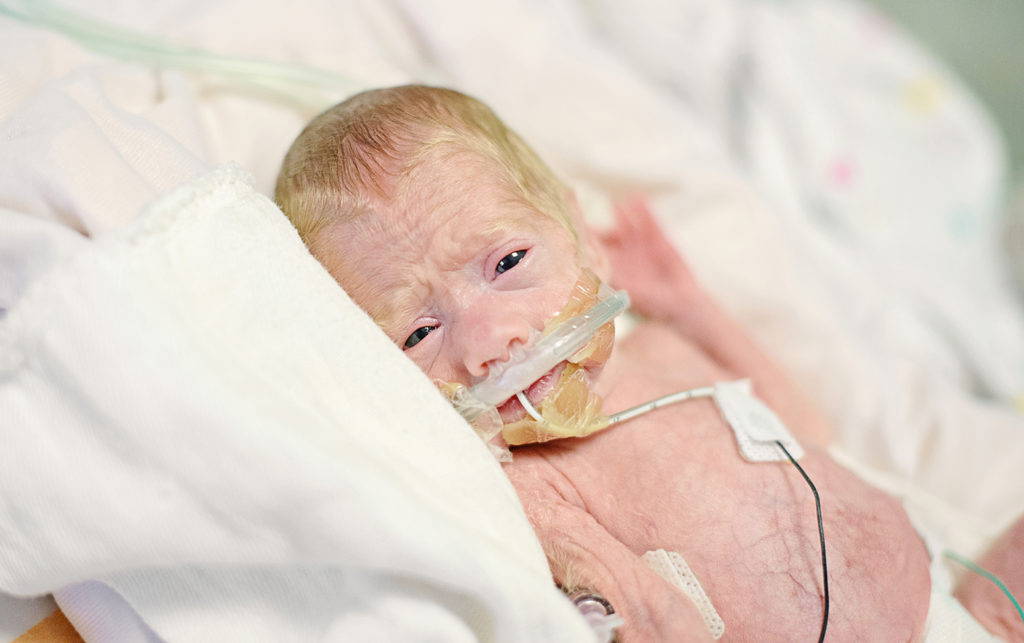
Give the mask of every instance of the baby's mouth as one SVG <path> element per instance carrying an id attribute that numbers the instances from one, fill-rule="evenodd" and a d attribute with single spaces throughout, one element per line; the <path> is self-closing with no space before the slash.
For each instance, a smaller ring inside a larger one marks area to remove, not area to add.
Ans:
<path id="1" fill-rule="evenodd" d="M 544 330 L 531 334 L 531 348 L 510 356 L 509 362 L 476 383 L 438 382 L 439 388 L 485 442 L 501 440 L 510 445 L 530 444 L 571 437 L 585 437 L 610 425 L 609 418 L 602 413 L 602 396 L 593 389 L 611 354 L 614 338 L 613 318 L 628 307 L 628 294 L 604 288 L 596 275 L 588 269 L 584 269 L 564 308 L 545 323 Z M 544 365 L 559 359 L 563 360 L 522 390 L 516 390 Z M 523 404 L 536 407 L 528 414 Z"/>
<path id="2" fill-rule="evenodd" d="M 562 361 L 533 383 L 524 391 L 527 398 L 534 406 L 538 405 L 553 389 L 566 365 L 567 361 Z M 503 424 L 509 424 L 523 419 L 526 415 L 526 410 L 516 396 L 513 396 L 497 407 L 500 416 Z"/>

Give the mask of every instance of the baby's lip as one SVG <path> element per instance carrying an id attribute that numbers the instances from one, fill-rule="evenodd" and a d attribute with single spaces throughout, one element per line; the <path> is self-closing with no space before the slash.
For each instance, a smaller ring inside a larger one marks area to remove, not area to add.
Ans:
<path id="1" fill-rule="evenodd" d="M 536 407 L 552 390 L 567 362 L 562 361 L 528 387 L 525 391 L 526 398 Z M 504 424 L 514 423 L 526 416 L 526 410 L 516 396 L 513 396 L 497 407 L 499 413 Z"/>

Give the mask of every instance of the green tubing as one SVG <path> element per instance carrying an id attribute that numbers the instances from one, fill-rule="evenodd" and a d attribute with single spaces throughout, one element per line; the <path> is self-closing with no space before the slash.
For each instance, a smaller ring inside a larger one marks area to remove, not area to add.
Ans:
<path id="1" fill-rule="evenodd" d="M 364 89 L 370 85 L 333 72 L 304 65 L 220 55 L 194 47 L 178 45 L 144 34 L 105 23 L 59 7 L 49 0 L 10 0 L 0 2 L 0 15 L 61 34 L 87 48 L 96 52 L 126 61 L 150 66 L 182 69 L 219 75 L 296 97 L 296 90 L 304 90 L 306 95 L 297 97 L 302 101 L 322 107 L 342 97 Z"/>
<path id="2" fill-rule="evenodd" d="M 1011 602 L 1016 610 L 1022 621 L 1024 621 L 1024 610 L 1021 605 L 1006 586 L 998 577 L 971 561 L 949 550 L 946 550 L 942 552 L 944 556 L 962 565 L 972 571 L 984 577 L 996 585 L 1007 597 Z"/>

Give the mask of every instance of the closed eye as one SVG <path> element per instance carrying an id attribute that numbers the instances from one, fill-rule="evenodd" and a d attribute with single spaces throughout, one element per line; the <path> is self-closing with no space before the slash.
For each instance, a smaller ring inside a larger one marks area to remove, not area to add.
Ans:
<path id="1" fill-rule="evenodd" d="M 507 255 L 498 262 L 495 270 L 496 274 L 501 274 L 515 267 L 527 254 L 527 250 L 522 249 L 513 252 Z"/>
<path id="2" fill-rule="evenodd" d="M 417 344 L 439 326 L 425 326 L 418 328 L 408 337 L 404 343 L 404 349 L 408 349 L 411 348 Z"/>

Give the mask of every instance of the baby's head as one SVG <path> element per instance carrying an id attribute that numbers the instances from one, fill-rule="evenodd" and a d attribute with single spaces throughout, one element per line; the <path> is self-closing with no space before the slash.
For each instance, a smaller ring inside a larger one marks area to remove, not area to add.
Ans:
<path id="1" fill-rule="evenodd" d="M 276 199 L 314 255 L 396 344 L 433 379 L 470 385 L 484 377 L 563 309 L 581 283 L 592 289 L 586 278 L 594 273 L 606 278 L 606 262 L 584 226 L 574 196 L 529 147 L 481 102 L 453 90 L 416 86 L 366 91 L 324 112 L 308 125 L 288 151 L 276 187 Z M 595 379 L 610 349 L 610 331 L 606 344 L 583 364 L 583 376 Z M 523 409 L 514 399 L 499 409 L 506 424 L 521 419 Z M 538 402 L 561 371 L 532 387 L 528 397 Z"/>

